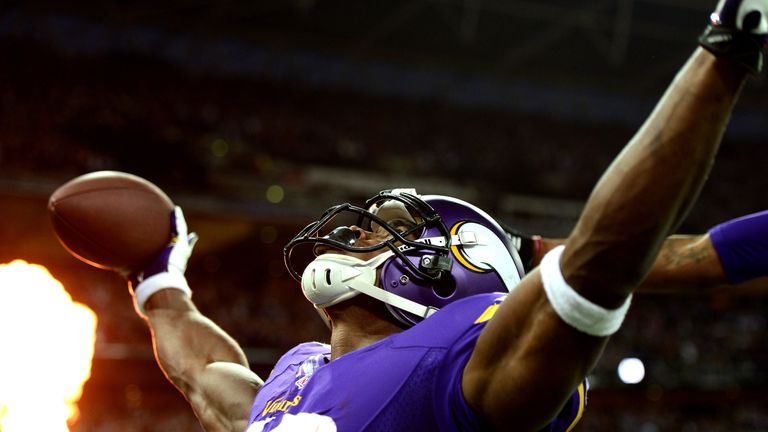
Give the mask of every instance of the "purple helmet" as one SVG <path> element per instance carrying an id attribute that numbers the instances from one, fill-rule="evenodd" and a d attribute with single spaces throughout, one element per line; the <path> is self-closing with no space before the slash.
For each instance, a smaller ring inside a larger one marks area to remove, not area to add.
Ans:
<path id="1" fill-rule="evenodd" d="M 516 249 L 498 223 L 484 211 L 464 201 L 451 197 L 435 195 L 418 196 L 413 189 L 386 190 L 366 201 L 364 208 L 343 204 L 328 209 L 320 219 L 310 224 L 288 243 L 284 250 L 286 267 L 296 280 L 302 281 L 302 274 L 315 257 L 319 245 L 358 253 L 375 252 L 384 249 L 388 257 L 371 264 L 379 270 L 376 285 L 362 291 L 385 302 L 388 309 L 401 322 L 409 326 L 415 324 L 430 314 L 415 313 L 403 304 L 415 303 L 433 312 L 458 299 L 481 293 L 508 292 L 518 284 L 524 275 L 523 265 Z M 319 307 L 329 306 L 357 294 L 356 288 L 344 287 L 319 301 L 310 295 L 304 283 L 305 295 Z M 384 240 L 372 246 L 355 246 L 356 235 L 349 227 L 354 225 L 369 231 L 378 230 Z M 372 292 L 371 289 L 387 292 L 385 294 Z"/>

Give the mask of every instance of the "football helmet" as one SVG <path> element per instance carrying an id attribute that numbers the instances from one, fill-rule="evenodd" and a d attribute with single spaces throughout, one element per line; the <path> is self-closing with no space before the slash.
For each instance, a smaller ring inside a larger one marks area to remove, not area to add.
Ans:
<path id="1" fill-rule="evenodd" d="M 511 291 L 524 276 L 524 268 L 517 250 L 498 223 L 484 211 L 469 203 L 452 197 L 436 195 L 419 196 L 414 189 L 394 189 L 381 192 L 359 207 L 346 203 L 329 208 L 320 219 L 311 223 L 289 242 L 284 249 L 285 263 L 291 275 L 302 284 L 303 293 L 319 310 L 363 293 L 383 301 L 394 317 L 407 326 L 414 325 L 449 303 L 474 294 Z M 360 229 L 366 231 L 374 241 L 358 242 Z M 354 253 L 351 257 L 342 251 Z"/>

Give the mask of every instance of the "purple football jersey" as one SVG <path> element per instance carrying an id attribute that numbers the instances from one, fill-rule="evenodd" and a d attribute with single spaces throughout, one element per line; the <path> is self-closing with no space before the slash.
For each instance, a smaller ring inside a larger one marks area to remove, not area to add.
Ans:
<path id="1" fill-rule="evenodd" d="M 461 387 L 462 373 L 480 333 L 504 298 L 503 294 L 482 294 L 460 300 L 445 307 L 426 320 L 409 329 L 330 361 L 330 346 L 318 343 L 303 343 L 287 352 L 278 362 L 254 401 L 250 414 L 247 432 L 278 431 L 312 431 L 323 432 L 346 431 L 478 431 L 489 429 L 465 402 Z M 557 416 L 543 431 L 552 432 L 567 432 L 580 419 L 584 406 L 586 389 L 582 384 Z"/>

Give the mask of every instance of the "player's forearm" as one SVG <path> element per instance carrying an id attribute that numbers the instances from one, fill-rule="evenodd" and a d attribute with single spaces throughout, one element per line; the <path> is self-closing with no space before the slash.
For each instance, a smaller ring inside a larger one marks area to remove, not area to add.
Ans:
<path id="1" fill-rule="evenodd" d="M 708 235 L 675 235 L 665 239 L 654 262 L 647 275 L 637 289 L 644 292 L 676 292 L 716 288 L 727 286 L 728 282 L 717 254 L 713 247 Z M 542 255 L 558 246 L 566 244 L 566 239 L 560 239 L 542 238 L 541 243 Z M 538 266 L 540 257 L 534 262 Z"/>
<path id="2" fill-rule="evenodd" d="M 151 297 L 146 304 L 146 313 L 152 333 L 155 351 L 159 363 L 168 378 L 183 390 L 207 365 L 218 362 L 234 363 L 248 368 L 248 361 L 239 345 L 218 326 L 200 313 L 189 298 L 176 290 L 162 290 Z"/>
<path id="3" fill-rule="evenodd" d="M 727 286 L 728 282 L 719 261 L 717 254 L 713 248 L 708 235 L 698 236 L 672 236 L 665 240 L 647 276 L 638 289 L 645 292 L 675 292 L 698 291 Z"/>
<path id="4" fill-rule="evenodd" d="M 684 217 L 704 182 L 711 166 L 731 110 L 745 77 L 744 73 L 725 61 L 720 61 L 699 49 L 680 72 L 649 118 L 630 143 L 616 159 L 595 188 L 567 245 L 561 264 L 565 279 L 586 297 L 601 305 L 613 308 L 622 304 L 626 296 L 641 281 L 653 263 L 663 240 Z"/>

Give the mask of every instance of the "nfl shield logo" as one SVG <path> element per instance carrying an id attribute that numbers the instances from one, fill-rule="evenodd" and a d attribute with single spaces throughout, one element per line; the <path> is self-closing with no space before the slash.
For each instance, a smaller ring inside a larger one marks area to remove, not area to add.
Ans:
<path id="1" fill-rule="evenodd" d="M 304 389 L 303 388 L 307 383 L 309 380 L 309 376 L 303 376 L 295 382 L 296 386 L 300 389 Z"/>

